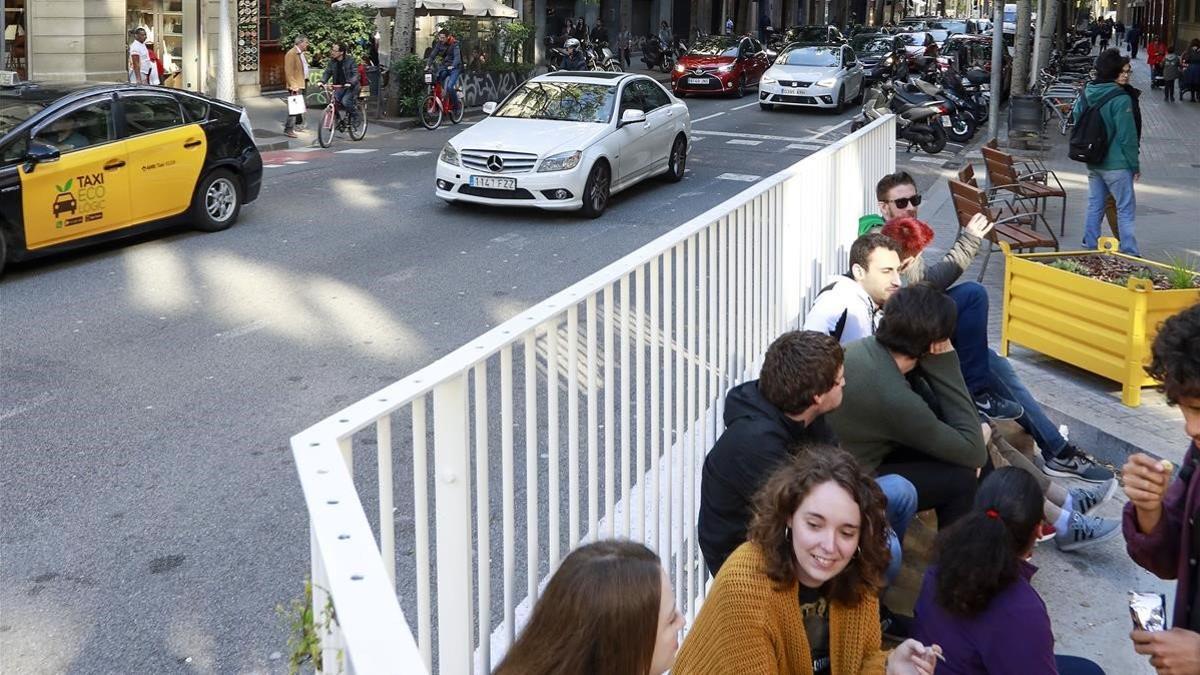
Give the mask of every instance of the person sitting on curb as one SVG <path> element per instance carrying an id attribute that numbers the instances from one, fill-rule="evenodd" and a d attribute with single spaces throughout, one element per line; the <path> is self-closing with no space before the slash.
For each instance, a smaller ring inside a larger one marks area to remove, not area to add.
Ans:
<path id="1" fill-rule="evenodd" d="M 1008 359 L 1000 356 L 987 346 L 986 318 L 988 314 L 988 298 L 985 290 L 973 281 L 951 287 L 957 289 L 970 284 L 979 288 L 970 290 L 970 297 L 960 304 L 964 296 L 950 293 L 959 310 L 956 339 L 952 340 L 962 356 L 969 343 L 985 351 L 987 360 L 987 386 L 1002 399 L 1015 401 L 1023 412 L 1015 420 L 1037 443 L 1042 455 L 1041 470 L 1049 476 L 1077 478 L 1091 483 L 1108 484 L 1113 478 L 1112 472 L 1096 463 L 1064 437 L 1036 400 L 1020 380 Z M 953 284 L 970 263 L 961 264 L 951 263 L 948 258 L 932 266 L 921 264 L 925 247 L 933 241 L 934 231 L 926 224 L 914 217 L 891 220 L 881 232 L 897 241 L 901 248 L 901 275 L 906 284 L 928 281 L 938 288 Z M 964 314 L 964 306 L 980 305 L 981 311 Z M 964 331 L 963 321 L 974 321 L 978 325 Z"/>
<path id="2" fill-rule="evenodd" d="M 737 548 L 721 568 L 682 647 L 672 673 L 678 675 L 846 673 L 933 674 L 937 650 L 907 639 L 889 653 L 881 650 L 878 598 L 888 561 L 884 497 L 877 484 L 849 454 L 833 446 L 813 446 L 776 470 L 755 498 L 754 518 L 746 541 Z"/>
<path id="3" fill-rule="evenodd" d="M 1123 530 L 1129 555 L 1138 564 L 1161 579 L 1177 579 L 1172 629 L 1158 632 L 1134 631 L 1131 636 L 1136 652 L 1150 657 L 1150 663 L 1161 673 L 1200 673 L 1200 551 L 1200 536 L 1194 525 L 1200 514 L 1200 388 L 1200 303 L 1164 321 L 1153 344 L 1147 372 L 1159 382 L 1169 404 L 1180 408 L 1189 442 L 1177 478 L 1172 480 L 1172 468 L 1169 463 L 1142 453 L 1131 455 L 1122 469 L 1125 492 L 1129 499 L 1123 514 Z"/>
<path id="4" fill-rule="evenodd" d="M 981 415 L 995 421 L 1017 419 L 1022 413 L 1021 404 L 1000 394 L 991 384 L 987 352 L 987 292 L 978 282 L 955 283 L 974 260 L 982 242 L 993 226 L 983 215 L 976 215 L 965 228 L 961 228 L 955 242 L 939 263 L 926 267 L 922 258 L 914 256 L 901 270 L 905 282 L 927 281 L 947 293 L 955 303 L 959 315 L 952 341 L 958 353 L 965 381 Z M 875 223 L 881 228 L 884 222 L 907 217 L 916 219 L 922 199 L 910 174 L 902 171 L 884 176 L 877 184 L 876 191 L 881 217 Z"/>
<path id="5" fill-rule="evenodd" d="M 939 644 L 946 658 L 938 672 L 960 675 L 986 675 L 990 673 L 1056 673 L 1060 675 L 1104 675 L 1096 664 L 1080 657 L 1054 655 L 1054 637 L 1046 604 L 1029 582 L 1037 569 L 1027 561 L 1034 547 L 1041 518 L 1041 489 L 1029 473 L 1007 466 L 990 474 L 980 485 L 971 512 L 949 528 L 938 533 L 934 563 L 926 571 L 915 608 L 914 638 L 922 642 Z"/>
<path id="6" fill-rule="evenodd" d="M 986 445 L 990 427 L 981 423 L 962 378 L 957 357 L 949 339 L 954 330 L 955 310 L 953 302 L 940 291 L 925 283 L 900 289 L 885 303 L 883 318 L 875 334 L 845 346 L 846 385 L 841 406 L 829 414 L 829 420 L 842 445 L 868 469 L 883 474 L 896 473 L 908 479 L 917 488 L 918 510 L 936 509 L 939 528 L 947 526 L 970 511 L 979 471 L 988 461 Z"/>
<path id="7" fill-rule="evenodd" d="M 859 237 L 851 246 L 849 259 L 850 269 L 848 273 L 832 277 L 828 285 L 821 290 L 805 317 L 804 329 L 831 335 L 843 345 L 875 333 L 881 307 L 900 286 L 900 249 L 894 240 L 879 234 L 868 234 Z"/>
<path id="8" fill-rule="evenodd" d="M 800 446 L 812 443 L 837 444 L 825 416 L 840 405 L 843 385 L 843 348 L 831 337 L 811 331 L 791 331 L 779 337 L 768 348 L 759 379 L 736 386 L 727 393 L 724 411 L 725 429 L 705 458 L 702 471 L 697 536 L 709 572 L 715 576 L 730 554 L 745 541 L 751 519 L 753 496 L 776 468 L 793 456 Z M 885 496 L 892 561 L 887 573 L 889 582 L 900 572 L 902 537 L 916 512 L 917 492 L 911 483 L 899 475 L 881 475 L 876 479 Z M 884 630 L 892 634 L 907 634 L 907 620 L 883 611 Z"/>

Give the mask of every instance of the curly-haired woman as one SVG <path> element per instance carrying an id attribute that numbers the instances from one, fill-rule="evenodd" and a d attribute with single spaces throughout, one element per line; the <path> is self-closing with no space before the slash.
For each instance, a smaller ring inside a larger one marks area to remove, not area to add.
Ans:
<path id="1" fill-rule="evenodd" d="M 889 560 L 883 495 L 876 484 L 847 452 L 828 446 L 812 446 L 773 473 L 755 499 L 755 512 L 746 543 L 740 545 L 723 565 L 671 672 L 677 675 L 723 675 L 741 673 L 792 675 L 853 674 L 930 675 L 936 664 L 934 650 L 909 639 L 891 653 L 882 651 L 877 595 Z"/>
<path id="2" fill-rule="evenodd" d="M 972 511 L 938 534 L 935 564 L 927 570 L 915 609 L 914 638 L 938 643 L 946 655 L 939 672 L 960 675 L 1103 675 L 1103 671 L 1092 662 L 1078 657 L 1054 655 L 1054 636 L 1045 603 L 1029 581 L 1037 569 L 1026 561 L 1032 551 L 1043 512 L 1042 487 L 1029 472 L 1013 467 L 1003 467 L 990 474 L 979 487 Z"/>

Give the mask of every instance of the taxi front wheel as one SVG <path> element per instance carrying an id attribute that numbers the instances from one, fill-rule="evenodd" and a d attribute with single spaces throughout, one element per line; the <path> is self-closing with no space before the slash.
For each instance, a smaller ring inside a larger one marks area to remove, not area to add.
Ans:
<path id="1" fill-rule="evenodd" d="M 208 232 L 221 231 L 231 226 L 236 220 L 242 204 L 242 192 L 240 179 L 232 173 L 223 169 L 217 169 L 206 175 L 199 184 L 192 204 L 192 222 L 197 229 Z"/>

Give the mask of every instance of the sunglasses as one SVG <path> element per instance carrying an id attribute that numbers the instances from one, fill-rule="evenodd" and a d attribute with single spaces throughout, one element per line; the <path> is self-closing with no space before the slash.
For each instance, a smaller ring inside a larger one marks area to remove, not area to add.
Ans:
<path id="1" fill-rule="evenodd" d="M 918 194 L 911 197 L 900 198 L 893 200 L 884 200 L 886 201 L 890 201 L 896 205 L 896 207 L 902 209 L 907 208 L 910 202 L 914 206 L 919 206 L 922 201 L 922 196 Z"/>

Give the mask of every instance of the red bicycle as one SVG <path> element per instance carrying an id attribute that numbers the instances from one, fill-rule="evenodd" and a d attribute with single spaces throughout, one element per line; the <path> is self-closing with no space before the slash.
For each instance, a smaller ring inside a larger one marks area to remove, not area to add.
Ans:
<path id="1" fill-rule="evenodd" d="M 460 79 L 455 85 L 454 90 L 459 103 L 456 107 L 452 105 L 448 90 L 444 89 L 440 80 L 436 79 L 432 70 L 426 70 L 425 75 L 425 83 L 428 88 L 428 93 L 421 105 L 419 113 L 421 123 L 426 129 L 433 130 L 440 126 L 444 113 L 449 112 L 450 119 L 453 124 L 457 124 L 461 122 L 463 115 L 463 94 Z"/>

